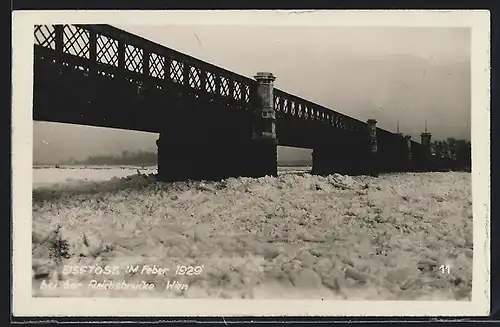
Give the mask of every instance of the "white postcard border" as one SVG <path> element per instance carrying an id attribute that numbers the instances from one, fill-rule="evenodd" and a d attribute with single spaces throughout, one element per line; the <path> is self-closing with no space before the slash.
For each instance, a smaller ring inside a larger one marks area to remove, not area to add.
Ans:
<path id="1" fill-rule="evenodd" d="M 12 51 L 13 59 L 12 148 L 13 258 L 13 315 L 18 316 L 278 316 L 442 316 L 489 315 L 490 279 L 490 75 L 490 16 L 487 10 L 467 11 L 367 11 L 149 11 L 77 11 L 18 11 L 13 13 Z M 192 25 L 243 25 L 379 26 L 471 27 L 472 31 L 471 50 L 471 119 L 473 167 L 472 178 L 473 210 L 473 282 L 472 301 L 374 301 L 262 300 L 157 299 L 143 298 L 126 299 L 110 298 L 31 298 L 31 245 L 33 126 L 32 122 L 33 74 L 33 24 L 81 23 L 132 24 L 139 25 L 160 25 L 169 24 Z"/>

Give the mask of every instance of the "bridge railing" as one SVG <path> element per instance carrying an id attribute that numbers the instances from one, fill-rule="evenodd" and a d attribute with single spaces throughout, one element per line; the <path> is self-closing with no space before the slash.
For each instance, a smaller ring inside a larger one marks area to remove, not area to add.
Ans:
<path id="1" fill-rule="evenodd" d="M 96 74 L 104 78 L 117 79 L 139 88 L 169 91 L 173 94 L 200 97 L 226 105 L 232 108 L 241 108 L 251 111 L 255 109 L 256 91 L 257 82 L 253 79 L 232 72 L 127 32 L 108 25 L 78 25 L 36 25 L 34 31 L 35 56 L 36 60 L 42 59 L 51 66 L 49 71 L 58 73 L 58 69 L 68 69 L 86 74 Z M 314 121 L 360 139 L 369 136 L 367 123 L 353 118 L 276 88 L 274 88 L 274 106 L 278 120 L 282 118 L 295 118 L 302 121 Z M 377 135 L 381 156 L 391 161 L 398 149 L 392 145 L 400 145 L 401 138 L 396 134 L 377 128 Z M 419 143 L 412 141 L 412 150 L 416 157 L 421 157 L 424 150 Z"/>
<path id="2" fill-rule="evenodd" d="M 173 87 L 182 92 L 193 94 L 197 97 L 202 96 L 247 109 L 251 108 L 252 93 L 256 83 L 253 79 L 237 74 L 132 34 L 108 25 L 35 25 L 34 40 L 36 50 L 54 58 L 59 58 L 63 65 L 89 73 L 93 71 L 110 78 L 122 77 L 129 81 L 143 87 L 153 86 L 159 89 Z"/>
<path id="3" fill-rule="evenodd" d="M 275 88 L 274 91 L 274 108 L 278 117 L 282 116 L 295 117 L 301 119 L 316 121 L 325 123 L 335 128 L 359 134 L 367 134 L 367 124 L 363 122 L 337 112 L 307 100 Z"/>

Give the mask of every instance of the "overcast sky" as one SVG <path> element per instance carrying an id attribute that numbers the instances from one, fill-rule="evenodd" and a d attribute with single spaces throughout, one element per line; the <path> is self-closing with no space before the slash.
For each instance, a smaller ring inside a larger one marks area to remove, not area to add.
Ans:
<path id="1" fill-rule="evenodd" d="M 118 27 L 156 42 L 243 75 L 251 77 L 258 71 L 271 71 L 277 78 L 275 82 L 276 87 L 353 117 L 363 120 L 374 118 L 378 120 L 380 127 L 395 132 L 398 118 L 400 122 L 400 131 L 419 141 L 426 119 L 434 140 L 450 137 L 470 139 L 470 30 L 465 28 L 355 27 L 308 27 L 204 26 L 127 26 Z M 135 151 L 142 150 L 155 151 L 156 134 L 152 134 L 51 123 L 34 122 L 34 161 L 51 162 L 72 157 L 80 160 L 91 154 L 119 153 L 123 150 Z M 279 158 L 303 157 L 305 153 L 280 149 Z"/>

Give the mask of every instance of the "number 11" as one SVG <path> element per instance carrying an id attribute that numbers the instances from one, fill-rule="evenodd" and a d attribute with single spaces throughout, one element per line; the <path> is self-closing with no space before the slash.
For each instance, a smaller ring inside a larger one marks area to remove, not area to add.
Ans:
<path id="1" fill-rule="evenodd" d="M 450 266 L 448 265 L 441 265 L 440 268 L 442 274 L 446 273 L 445 272 L 449 274 L 450 274 Z"/>

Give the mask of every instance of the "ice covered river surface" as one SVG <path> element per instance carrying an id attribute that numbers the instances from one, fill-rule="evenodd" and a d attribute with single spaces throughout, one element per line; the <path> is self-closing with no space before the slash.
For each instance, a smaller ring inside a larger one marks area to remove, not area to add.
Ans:
<path id="1" fill-rule="evenodd" d="M 311 176 L 302 168 L 282 168 L 277 178 L 232 178 L 219 182 L 193 182 L 157 183 L 153 176 L 141 175 L 155 173 L 156 167 L 38 167 L 33 170 L 32 281 L 33 296 L 159 297 L 271 299 L 275 298 L 384 300 L 470 300 L 472 285 L 472 213 L 471 174 L 462 172 L 389 174 L 378 177 L 332 175 L 327 177 Z M 439 269 L 445 264 L 450 270 Z"/>

